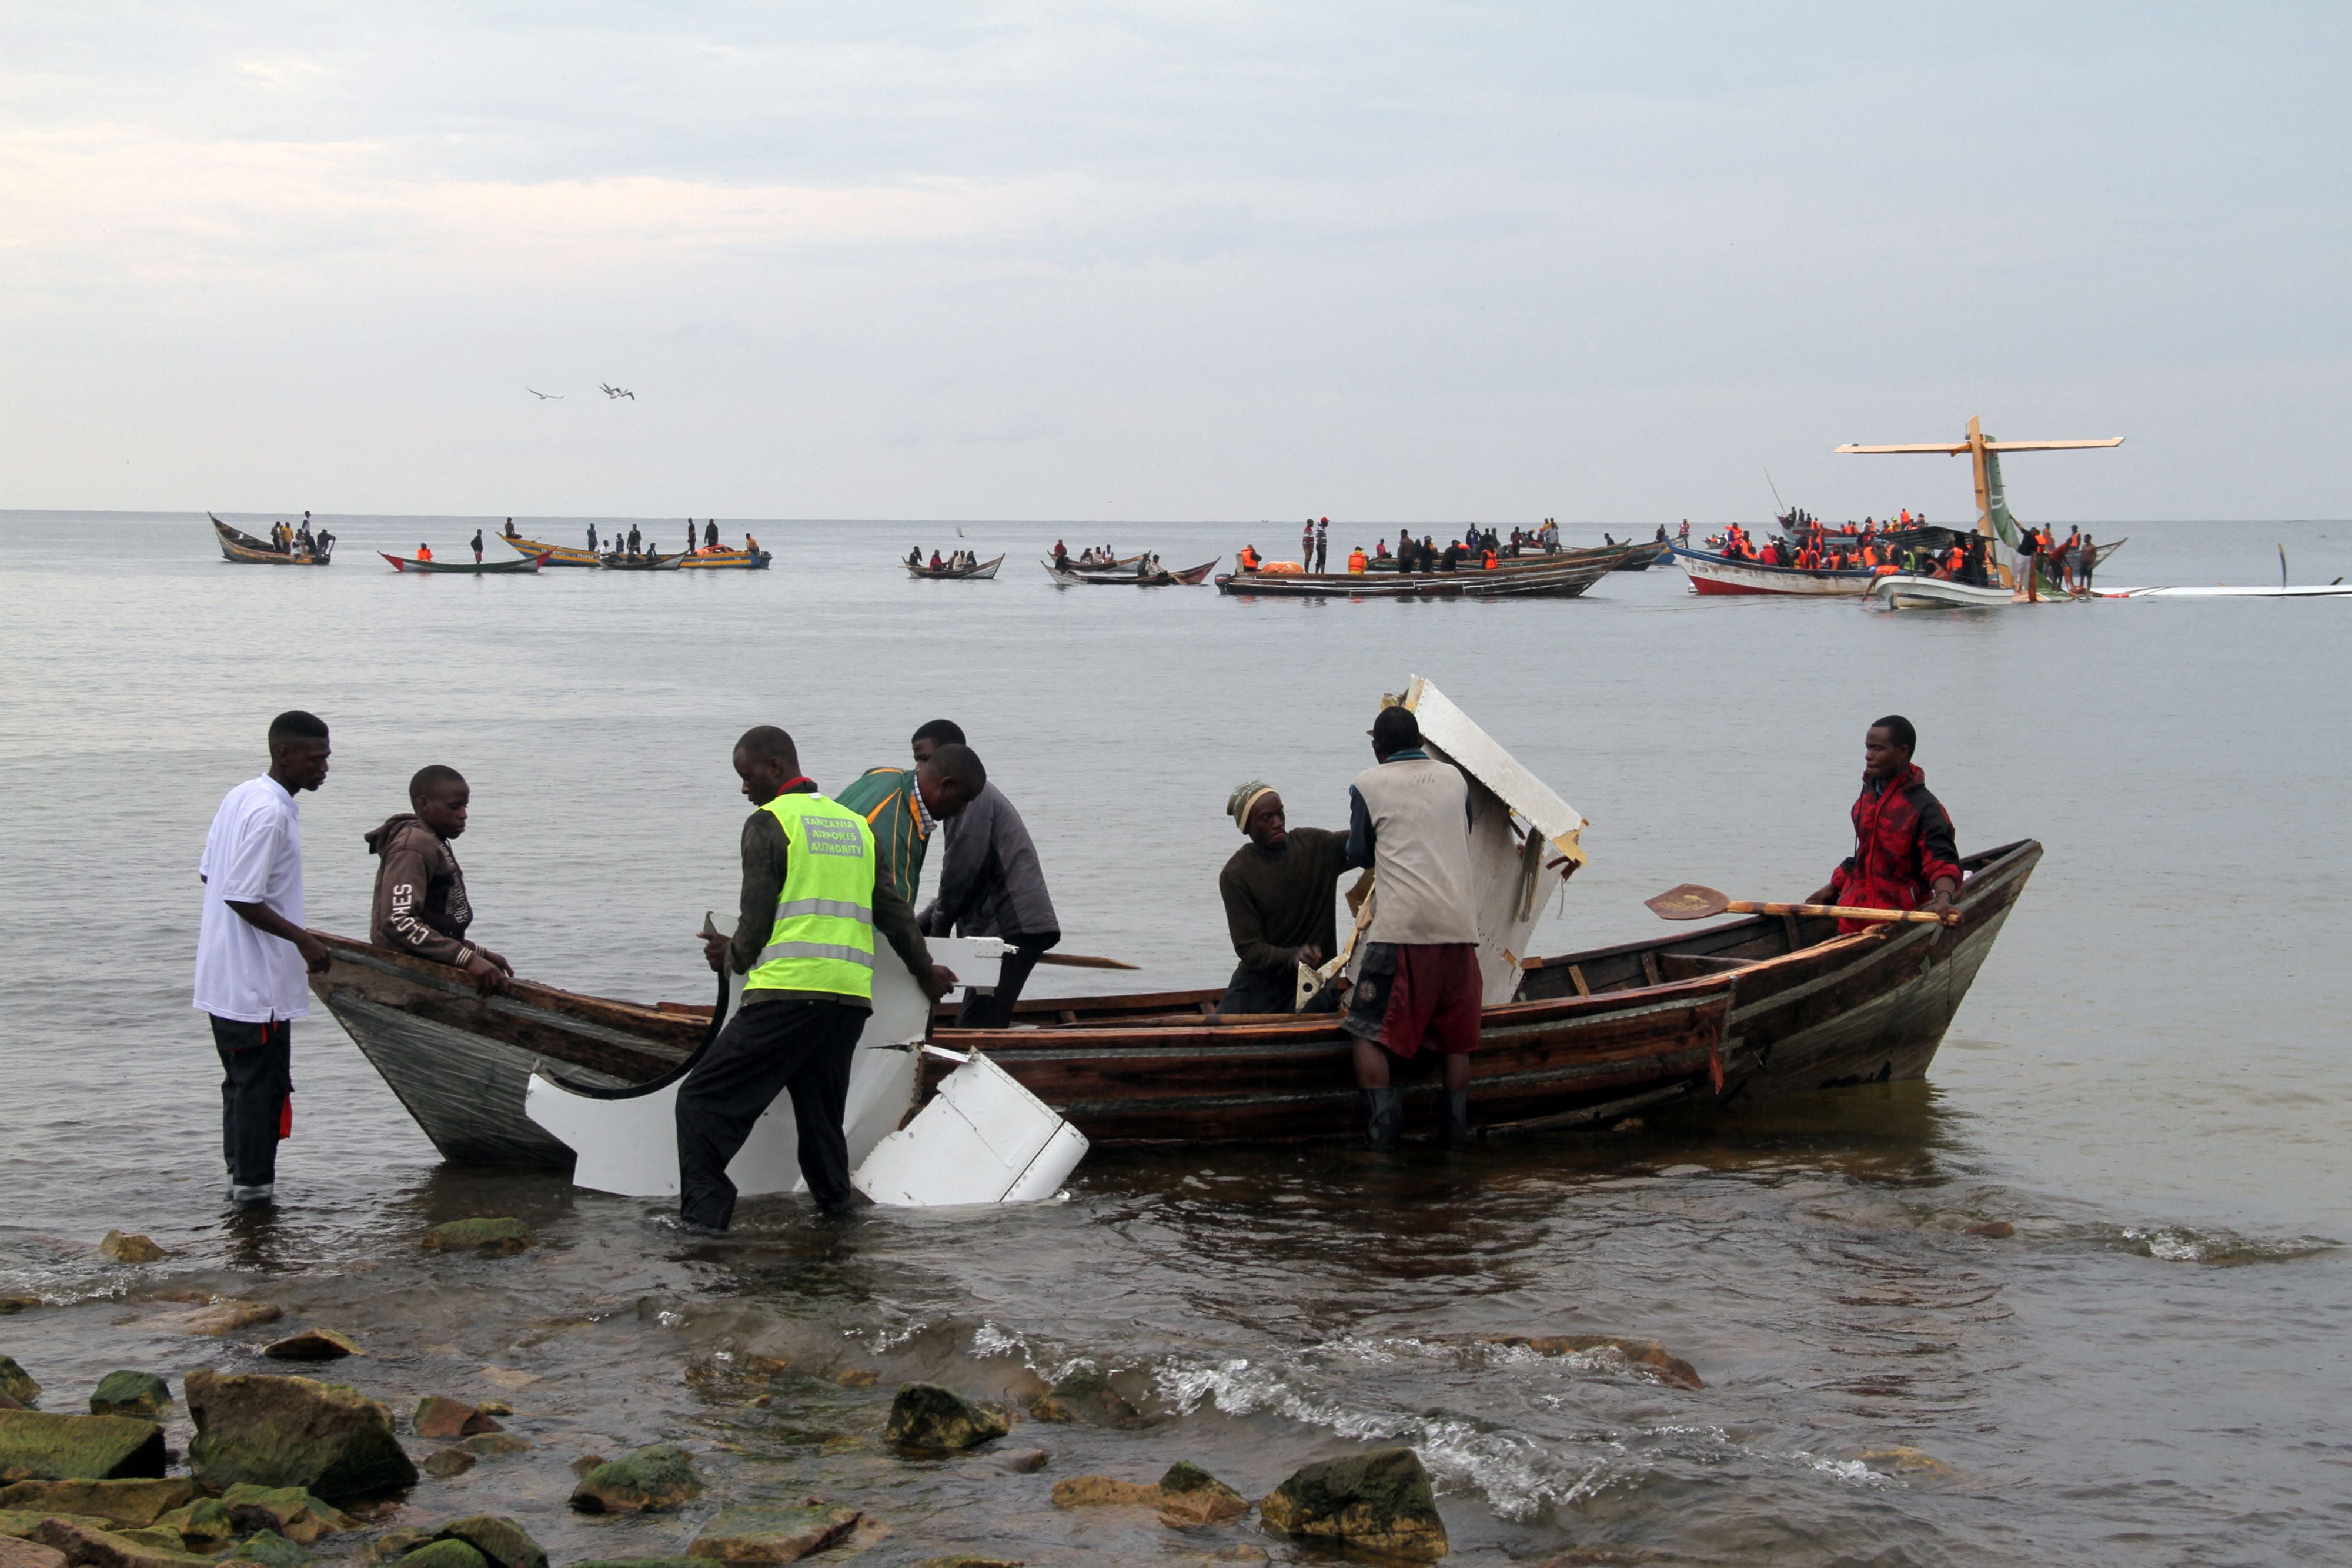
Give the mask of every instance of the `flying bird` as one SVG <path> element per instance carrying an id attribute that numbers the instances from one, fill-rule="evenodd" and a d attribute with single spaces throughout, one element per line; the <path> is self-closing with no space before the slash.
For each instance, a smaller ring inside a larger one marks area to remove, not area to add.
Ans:
<path id="1" fill-rule="evenodd" d="M 530 392 L 535 397 L 544 401 L 564 401 L 564 394 L 548 394 L 537 392 L 535 389 L 530 389 L 526 385 L 525 390 Z"/>
<path id="2" fill-rule="evenodd" d="M 635 402 L 635 392 L 600 382 L 600 386 L 609 399 L 627 398 Z"/>

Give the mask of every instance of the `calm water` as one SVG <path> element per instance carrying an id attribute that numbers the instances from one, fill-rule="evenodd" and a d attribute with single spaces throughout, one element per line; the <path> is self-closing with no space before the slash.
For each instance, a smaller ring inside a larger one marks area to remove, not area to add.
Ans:
<path id="1" fill-rule="evenodd" d="M 876 1564 L 963 1548 L 1049 1563 L 1196 1561 L 1262 1536 L 1051 1509 L 1053 1479 L 1092 1470 L 1143 1480 L 1189 1457 L 1255 1496 L 1305 1460 L 1395 1437 L 1428 1459 L 1461 1560 L 1504 1563 L 1601 1546 L 1662 1562 L 2266 1563 L 2352 1558 L 2352 1294 L 2339 1240 L 2352 1236 L 2341 787 L 2352 604 L 2158 601 L 1887 616 L 1841 604 L 1693 600 L 1677 572 L 1618 575 L 1578 602 L 1491 604 L 1240 603 L 1201 591 L 1054 590 L 1035 566 L 1052 527 L 966 524 L 969 547 L 1009 559 L 995 583 L 909 582 L 892 556 L 954 542 L 952 525 L 766 524 L 771 573 L 397 579 L 370 549 L 457 550 L 479 519 L 336 518 L 340 564 L 322 572 L 229 569 L 199 515 L 0 514 L 0 988 L 6 1138 L 0 1149 L 0 1285 L 56 1304 L 0 1321 L 0 1341 L 69 1408 L 107 1369 L 249 1365 L 262 1328 L 218 1343 L 173 1333 L 163 1291 L 259 1296 L 370 1347 L 347 1376 L 401 1406 L 420 1391 L 509 1398 L 540 1448 L 415 1490 L 399 1518 L 514 1512 L 564 1560 L 677 1551 L 704 1516 L 596 1522 L 563 1511 L 571 1458 L 665 1438 L 695 1448 L 728 1498 L 838 1496 L 889 1523 Z M 647 1205 L 572 1192 L 559 1176 L 448 1170 L 323 1012 L 296 1029 L 297 1123 L 274 1218 L 221 1217 L 215 1066 L 187 996 L 201 840 L 220 794 L 263 766 L 267 718 L 299 705 L 334 725 L 334 774 L 303 806 L 311 922 L 362 932 L 373 866 L 359 844 L 428 760 L 466 771 L 476 804 L 462 851 L 484 937 L 535 979 L 646 1000 L 705 997 L 691 927 L 735 888 L 732 737 L 753 722 L 783 723 L 824 785 L 902 755 L 921 719 L 958 717 L 1035 831 L 1071 946 L 1143 963 L 1140 985 L 1213 983 L 1230 967 L 1213 875 L 1237 839 L 1220 807 L 1240 779 L 1276 782 L 1297 822 L 1338 825 L 1379 694 L 1427 674 L 1591 818 L 1591 864 L 1554 908 L 1543 951 L 1628 939 L 1654 928 L 1641 898 L 1687 879 L 1756 896 L 1801 896 L 1843 852 L 1864 725 L 1901 710 L 1968 848 L 2033 835 L 2050 851 L 1925 1082 L 1827 1095 L 1713 1122 L 1384 1160 L 1340 1150 L 1096 1155 L 1059 1207 L 816 1225 L 790 1199 L 752 1204 L 729 1242 L 683 1244 Z M 873 1442 L 894 1385 L 918 1375 L 1014 1396 L 1081 1360 L 1115 1371 L 1152 1419 L 1136 1430 L 1021 1426 L 1053 1458 L 1041 1475 L 885 1458 Z M 2352 573 L 2352 524 L 2129 525 L 2115 582 L 2274 581 L 2281 542 L 2300 581 Z M 1477 1342 L 1514 1332 L 1654 1336 L 1698 1367 L 1705 1391 L 1660 1387 L 1602 1361 L 1527 1358 Z M 417 1231 L 469 1212 L 524 1215 L 545 1245 L 516 1261 L 424 1262 Z M 1252 543 L 1286 554 L 1289 527 L 1087 527 L 1181 566 Z M 179 1256 L 140 1271 L 99 1264 L 87 1246 L 115 1226 L 154 1235 Z M 793 1364 L 771 1387 L 740 1377 L 747 1352 Z"/>

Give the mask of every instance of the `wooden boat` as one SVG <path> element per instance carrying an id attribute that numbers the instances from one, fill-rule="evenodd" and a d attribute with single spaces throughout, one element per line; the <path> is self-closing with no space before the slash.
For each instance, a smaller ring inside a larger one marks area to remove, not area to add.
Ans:
<path id="1" fill-rule="evenodd" d="M 562 546 L 501 533 L 492 536 L 502 539 L 520 554 L 540 556 L 546 566 L 556 568 L 598 569 L 604 563 L 600 554 L 585 548 Z"/>
<path id="2" fill-rule="evenodd" d="M 1066 567 L 1055 568 L 1049 558 L 1047 564 L 1049 570 L 1065 570 L 1076 574 L 1108 574 L 1125 570 L 1131 573 L 1134 567 L 1145 559 L 1149 552 L 1140 552 L 1131 556 L 1105 561 L 1099 559 L 1090 562 L 1082 562 L 1078 556 L 1068 556 Z"/>
<path id="3" fill-rule="evenodd" d="M 1618 571 L 1642 571 L 1661 561 L 1669 559 L 1672 553 L 1671 543 L 1664 538 L 1646 542 L 1637 542 L 1633 545 L 1626 559 L 1612 569 Z"/>
<path id="4" fill-rule="evenodd" d="M 961 568 L 941 567 L 937 569 L 911 562 L 902 562 L 913 578 L 935 580 L 992 580 L 1005 557 L 1001 555 L 989 560 Z"/>
<path id="5" fill-rule="evenodd" d="M 685 557 L 682 565 L 685 570 L 767 570 L 772 560 L 772 553 L 765 550 L 743 549 L 701 549 Z"/>
<path id="6" fill-rule="evenodd" d="M 613 571 L 672 571 L 681 570 L 688 559 L 684 554 L 674 553 L 667 555 L 644 554 L 633 557 L 624 555 L 607 555 L 599 562 L 602 570 Z"/>
<path id="7" fill-rule="evenodd" d="M 331 535 L 325 549 L 314 554 L 278 552 L 268 541 L 245 533 L 207 513 L 225 559 L 232 563 L 300 566 L 324 566 L 331 564 L 332 540 Z"/>
<path id="8" fill-rule="evenodd" d="M 1958 930 L 1909 924 L 1839 936 L 1833 921 L 1758 915 L 1624 945 L 1529 961 L 1517 999 L 1485 1009 L 1483 1049 L 1474 1057 L 1473 1125 L 1488 1134 L 1592 1126 L 1667 1103 L 1703 1108 L 1787 1092 L 1921 1077 L 2042 852 L 2030 840 L 1966 857 Z M 954 1051 L 981 1049 L 1097 1145 L 1344 1140 L 1360 1129 L 1349 1041 L 1332 1015 L 1213 1016 L 1220 988 L 1114 996 L 1022 998 L 1009 1031 L 956 1030 L 948 1009 L 934 1014 L 932 1041 Z M 571 1155 L 524 1114 L 528 1079 L 540 1064 L 583 1086 L 646 1086 L 682 1069 L 698 1047 L 712 1009 L 666 1002 L 646 1006 L 518 982 L 508 996 L 480 998 L 464 972 L 320 931 L 335 962 L 310 985 L 445 1156 L 463 1165 L 562 1166 Z M 1409 1132 L 1435 1131 L 1439 1085 L 1424 1071 L 1406 1084 Z M 927 1062 L 925 1095 L 945 1070 Z"/>
<path id="9" fill-rule="evenodd" d="M 1235 572 L 1214 579 L 1220 593 L 1240 597 L 1384 599 L 1576 597 L 1611 572 L 1631 546 L 1522 559 L 1487 570 L 1465 565 L 1454 572 L 1276 573 Z"/>
<path id="10" fill-rule="evenodd" d="M 1773 566 L 1675 545 L 1669 548 L 1675 562 L 1687 573 L 1692 590 L 1700 595 L 1771 595 L 1813 597 L 1857 597 L 1868 587 L 1874 573 L 1868 569 L 1833 570 Z"/>
<path id="11" fill-rule="evenodd" d="M 1176 570 L 1162 570 L 1141 575 L 1131 568 L 1124 571 L 1097 570 L 1066 571 L 1056 570 L 1049 559 L 1042 564 L 1058 586 L 1100 585 L 1139 587 L 1189 586 L 1199 584 L 1207 579 L 1221 558 L 1215 558 L 1196 567 Z"/>
<path id="12" fill-rule="evenodd" d="M 399 572 L 470 574 L 477 575 L 524 573 L 537 573 L 544 563 L 543 558 L 533 556 L 513 560 L 487 561 L 483 562 L 427 560 L 395 556 L 386 552 L 377 552 Z"/>

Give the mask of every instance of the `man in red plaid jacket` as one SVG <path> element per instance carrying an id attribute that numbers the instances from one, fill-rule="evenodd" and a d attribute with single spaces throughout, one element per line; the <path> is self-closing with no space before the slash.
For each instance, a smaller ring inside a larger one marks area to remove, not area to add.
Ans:
<path id="1" fill-rule="evenodd" d="M 1911 761 L 1916 736 L 1912 723 L 1898 715 L 1877 720 L 1866 733 L 1864 778 L 1862 791 L 1852 810 L 1856 848 L 1809 902 L 1890 910 L 1927 909 L 1940 914 L 1951 912 L 1961 882 L 1952 823 L 1942 803 L 1927 789 L 1924 772 Z M 1863 931 L 1876 923 L 1841 919 L 1841 933 Z"/>

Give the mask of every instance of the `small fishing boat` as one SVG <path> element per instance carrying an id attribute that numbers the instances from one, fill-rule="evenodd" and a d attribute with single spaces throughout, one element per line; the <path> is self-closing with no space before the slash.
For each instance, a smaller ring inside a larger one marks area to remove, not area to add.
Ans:
<path id="1" fill-rule="evenodd" d="M 518 559 L 482 562 L 427 560 L 400 557 L 385 552 L 377 552 L 399 572 L 469 574 L 478 575 L 537 573 L 545 563 L 543 557 L 532 556 Z"/>
<path id="2" fill-rule="evenodd" d="M 553 568 L 597 569 L 604 564 L 602 555 L 586 548 L 563 546 L 502 533 L 493 536 L 502 539 L 520 554 L 541 557 L 545 565 Z"/>
<path id="3" fill-rule="evenodd" d="M 617 554 L 604 556 L 599 563 L 602 570 L 611 571 L 675 571 L 682 569 L 688 558 L 682 554 L 658 555 L 647 553 L 635 556 Z"/>
<path id="4" fill-rule="evenodd" d="M 1814 597 L 1857 597 L 1868 587 L 1874 574 L 1870 569 L 1833 570 L 1770 565 L 1676 545 L 1670 547 L 1673 559 L 1687 574 L 1692 591 L 1700 595 L 1772 595 Z"/>
<path id="5" fill-rule="evenodd" d="M 1517 559 L 1489 570 L 1465 564 L 1454 572 L 1306 573 L 1235 572 L 1214 579 L 1220 593 L 1235 597 L 1382 599 L 1577 597 L 1610 573 L 1632 546 Z"/>
<path id="6" fill-rule="evenodd" d="M 1673 549 L 1669 541 L 1661 538 L 1647 542 L 1633 544 L 1625 559 L 1611 570 L 1620 571 L 1642 571 L 1661 561 L 1670 559 Z"/>
<path id="7" fill-rule="evenodd" d="M 325 566 L 331 563 L 333 536 L 325 535 L 326 546 L 314 553 L 289 553 L 277 550 L 267 541 L 245 533 L 207 513 L 216 536 L 216 540 L 226 559 L 233 563 L 301 566 Z"/>
<path id="8" fill-rule="evenodd" d="M 1129 557 L 1114 559 L 1098 557 L 1089 559 L 1075 555 L 1066 557 L 1064 565 L 1057 568 L 1048 561 L 1048 570 L 1057 570 L 1076 574 L 1105 574 L 1126 570 L 1131 572 L 1136 565 L 1145 559 L 1149 552 L 1139 552 Z"/>
<path id="9" fill-rule="evenodd" d="M 772 557 L 767 550 L 753 549 L 706 549 L 686 556 L 681 563 L 685 570 L 767 570 Z"/>
<path id="10" fill-rule="evenodd" d="M 1874 578 L 1864 591 L 1865 603 L 1891 609 L 1914 608 L 1984 608 L 2005 607 L 2017 600 L 2013 590 L 1996 584 L 1976 584 L 1950 579 L 1903 573 L 1886 573 Z"/>
<path id="11" fill-rule="evenodd" d="M 1041 563 L 1058 586 L 1102 585 L 1137 587 L 1192 586 L 1208 579 L 1221 557 L 1195 567 L 1178 570 L 1162 570 L 1140 573 L 1131 567 L 1123 571 L 1107 570 L 1057 570 L 1050 559 Z M 1139 556 L 1131 559 L 1140 561 L 1145 558 Z"/>
<path id="12" fill-rule="evenodd" d="M 933 580 L 992 580 L 1004 558 L 1001 553 L 997 558 L 967 566 L 933 568 L 913 562 L 902 562 L 913 578 Z"/>

